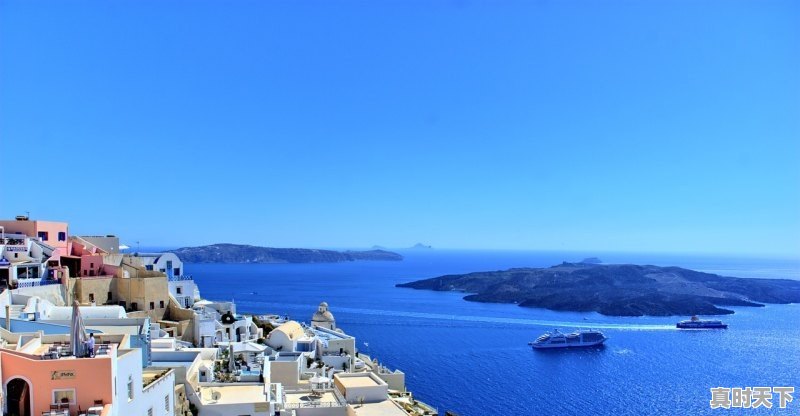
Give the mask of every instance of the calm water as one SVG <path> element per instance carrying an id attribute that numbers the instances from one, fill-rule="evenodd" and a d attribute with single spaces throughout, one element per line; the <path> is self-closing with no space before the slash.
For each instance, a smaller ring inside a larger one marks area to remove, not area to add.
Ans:
<path id="1" fill-rule="evenodd" d="M 800 305 L 770 305 L 765 308 L 736 308 L 736 314 L 724 318 L 732 327 L 726 331 L 678 331 L 673 328 L 677 318 L 613 318 L 591 313 L 564 313 L 506 305 L 465 302 L 460 294 L 395 288 L 394 284 L 451 273 L 493 270 L 526 266 L 549 266 L 565 260 L 581 260 L 582 254 L 526 252 L 457 252 L 438 250 L 406 253 L 404 262 L 360 262 L 333 264 L 273 265 L 186 265 L 206 298 L 237 301 L 240 312 L 289 314 L 292 318 L 307 321 L 321 300 L 328 301 L 339 325 L 357 338 L 359 348 L 393 368 L 398 368 L 407 373 L 407 386 L 420 399 L 443 411 L 452 410 L 462 415 L 591 414 L 712 414 L 725 412 L 709 410 L 710 386 L 793 386 L 800 390 Z M 800 261 L 604 254 L 603 261 L 676 265 L 734 276 L 766 278 L 775 277 L 800 279 Z M 525 344 L 551 328 L 572 329 L 579 326 L 601 327 L 610 339 L 603 350 L 534 352 Z M 800 407 L 799 393 L 784 414 L 798 414 Z M 782 413 L 761 409 L 740 411 L 747 414 Z"/>

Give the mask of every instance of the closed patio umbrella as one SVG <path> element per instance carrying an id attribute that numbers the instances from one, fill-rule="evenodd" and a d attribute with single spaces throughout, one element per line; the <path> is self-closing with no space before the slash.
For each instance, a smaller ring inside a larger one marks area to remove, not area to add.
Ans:
<path id="1" fill-rule="evenodd" d="M 70 336 L 71 352 L 76 357 L 83 357 L 85 350 L 85 343 L 87 339 L 85 326 L 80 313 L 78 302 L 74 300 L 71 321 Z"/>
<path id="2" fill-rule="evenodd" d="M 229 372 L 234 373 L 236 369 L 235 364 L 234 356 L 234 352 L 232 343 L 229 343 Z"/>

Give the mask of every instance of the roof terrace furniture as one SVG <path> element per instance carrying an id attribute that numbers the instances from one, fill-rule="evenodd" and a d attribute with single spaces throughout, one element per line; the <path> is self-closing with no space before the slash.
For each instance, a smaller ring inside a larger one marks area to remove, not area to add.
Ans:
<path id="1" fill-rule="evenodd" d="M 89 415 L 101 415 L 103 410 L 102 400 L 101 402 L 100 400 L 101 404 L 93 406 L 88 409 L 86 414 Z"/>

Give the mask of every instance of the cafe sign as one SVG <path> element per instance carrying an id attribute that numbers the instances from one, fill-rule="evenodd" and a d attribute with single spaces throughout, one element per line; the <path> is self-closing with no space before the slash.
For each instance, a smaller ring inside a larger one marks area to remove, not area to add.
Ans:
<path id="1" fill-rule="evenodd" d="M 75 377 L 75 370 L 57 370 L 51 372 L 51 380 L 61 380 L 74 379 Z"/>

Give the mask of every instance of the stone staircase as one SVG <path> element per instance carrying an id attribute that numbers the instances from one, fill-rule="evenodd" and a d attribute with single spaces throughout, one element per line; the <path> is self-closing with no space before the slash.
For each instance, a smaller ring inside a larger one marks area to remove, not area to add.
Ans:
<path id="1" fill-rule="evenodd" d="M 23 305 L 10 305 L 10 307 L 9 314 L 12 319 L 20 319 L 20 317 L 25 306 Z"/>

